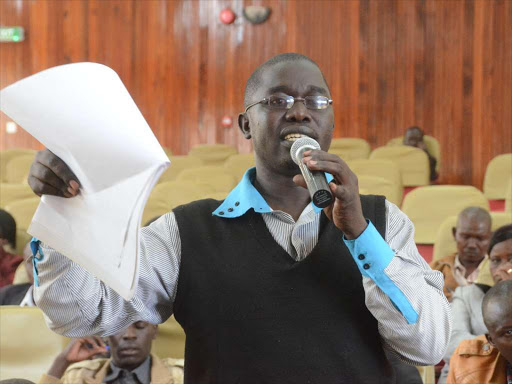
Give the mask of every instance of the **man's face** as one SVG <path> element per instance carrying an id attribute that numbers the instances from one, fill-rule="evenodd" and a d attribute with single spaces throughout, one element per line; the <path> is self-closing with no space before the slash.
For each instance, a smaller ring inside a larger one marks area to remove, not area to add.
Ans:
<path id="1" fill-rule="evenodd" d="M 416 129 L 412 129 L 407 131 L 404 137 L 403 144 L 409 146 L 418 147 L 419 143 L 423 141 L 423 134 L 420 130 Z"/>
<path id="2" fill-rule="evenodd" d="M 488 248 L 491 234 L 490 231 L 490 223 L 487 221 L 483 221 L 475 217 L 468 217 L 463 215 L 459 217 L 457 226 L 454 230 L 454 235 L 457 245 L 458 256 L 462 264 L 466 263 L 472 263 L 481 261 L 485 256 Z"/>
<path id="3" fill-rule="evenodd" d="M 114 362 L 118 367 L 129 370 L 133 370 L 143 363 L 150 353 L 152 342 L 156 335 L 157 326 L 143 321 L 139 321 L 129 326 L 126 330 L 125 330 L 108 338 L 112 356 Z"/>
<path id="4" fill-rule="evenodd" d="M 334 115 L 332 105 L 322 110 L 311 110 L 306 108 L 303 102 L 297 101 L 290 110 L 273 109 L 266 105 L 257 105 L 248 110 L 248 131 L 252 137 L 257 164 L 284 174 L 293 176 L 298 173 L 298 166 L 291 160 L 290 151 L 293 141 L 285 139 L 287 135 L 295 133 L 311 137 L 316 140 L 324 151 L 328 150 L 331 141 L 334 125 Z M 319 69 L 315 65 L 303 60 L 276 64 L 262 72 L 261 85 L 254 93 L 251 102 L 255 102 L 271 95 L 290 96 L 303 98 L 307 96 L 325 96 L 331 98 L 328 88 Z"/>
<path id="5" fill-rule="evenodd" d="M 491 252 L 489 256 L 490 262 L 490 271 L 494 281 L 496 283 L 507 280 L 512 280 L 512 274 L 506 272 L 512 268 L 512 238 L 497 244 L 493 247 Z"/>
<path id="6" fill-rule="evenodd" d="M 486 319 L 490 316 L 492 320 L 489 325 L 488 330 L 488 335 L 487 335 L 489 342 L 499 350 L 501 354 L 508 362 L 512 364 L 512 312 L 510 309 L 510 305 L 512 305 L 512 301 L 507 302 L 509 303 L 494 303 L 486 309 Z M 504 304 L 509 308 L 503 308 L 503 304 Z"/>

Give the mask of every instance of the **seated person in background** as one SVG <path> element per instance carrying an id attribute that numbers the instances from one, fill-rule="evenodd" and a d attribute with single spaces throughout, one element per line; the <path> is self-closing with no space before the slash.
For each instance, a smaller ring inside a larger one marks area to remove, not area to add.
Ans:
<path id="1" fill-rule="evenodd" d="M 35 306 L 33 295 L 33 284 L 34 280 L 33 275 L 32 253 L 29 242 L 24 249 L 22 262 L 23 260 L 29 282 L 22 284 L 15 284 L 6 286 L 0 289 L 0 305 Z"/>
<path id="2" fill-rule="evenodd" d="M 450 302 L 455 289 L 459 286 L 465 286 L 474 283 L 478 277 L 481 265 L 486 256 L 487 251 L 491 234 L 491 224 L 492 220 L 490 214 L 482 208 L 476 207 L 468 207 L 459 214 L 456 227 L 452 229 L 457 246 L 457 253 L 435 261 L 431 262 L 431 268 L 442 272 L 445 280 L 444 287 L 444 293 Z"/>
<path id="3" fill-rule="evenodd" d="M 16 247 L 16 223 L 14 219 L 7 211 L 0 209 L 0 288 L 12 284 L 12 283 L 16 269 L 23 260 L 23 258 L 14 254 L 14 250 Z"/>
<path id="4" fill-rule="evenodd" d="M 507 281 L 501 281 L 488 291 L 483 300 L 482 309 L 484 321 L 488 331 L 487 335 L 468 340 L 462 341 L 452 356 L 447 384 L 467 383 L 490 384 L 506 384 L 511 382 L 512 376 L 512 280 Z"/>
<path id="5" fill-rule="evenodd" d="M 446 363 L 443 368 L 443 372 L 439 380 L 438 384 L 445 384 L 449 368 L 448 364 L 451 356 L 461 341 L 483 335 L 487 333 L 487 329 L 484 323 L 482 312 L 482 304 L 485 293 L 492 287 L 481 284 L 473 284 L 466 286 L 457 288 L 452 299 L 452 314 L 453 324 L 452 335 L 444 359 Z M 512 254 L 512 224 L 499 228 L 493 235 L 491 239 L 488 252 L 490 261 L 490 272 L 495 283 L 502 281 L 512 280 L 512 263 L 508 262 Z"/>
<path id="6" fill-rule="evenodd" d="M 74 339 L 55 360 L 47 374 L 42 376 L 39 384 L 79 384 L 84 383 L 140 384 L 152 383 L 179 384 L 183 383 L 183 360 L 168 358 L 162 360 L 155 356 L 150 354 L 152 343 L 156 336 L 158 326 L 142 321 L 137 321 L 124 330 L 107 338 L 112 358 L 108 359 L 102 358 L 89 360 L 99 354 L 105 353 L 107 348 L 102 339 L 97 337 Z"/>
<path id="7" fill-rule="evenodd" d="M 403 138 L 403 145 L 415 147 L 423 150 L 427 155 L 429 160 L 430 174 L 430 180 L 433 181 L 437 179 L 438 175 L 436 171 L 436 167 L 437 161 L 435 157 L 434 157 L 428 152 L 427 147 L 424 141 L 424 133 L 419 127 L 415 126 L 410 126 L 407 130 Z"/>

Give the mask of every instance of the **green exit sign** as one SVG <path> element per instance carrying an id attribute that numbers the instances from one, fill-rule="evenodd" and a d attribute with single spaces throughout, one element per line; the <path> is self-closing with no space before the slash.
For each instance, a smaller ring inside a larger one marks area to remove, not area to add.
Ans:
<path id="1" fill-rule="evenodd" d="M 0 27 L 0 42 L 19 42 L 23 41 L 25 37 L 24 29 L 25 28 L 16 26 L 14 27 Z"/>

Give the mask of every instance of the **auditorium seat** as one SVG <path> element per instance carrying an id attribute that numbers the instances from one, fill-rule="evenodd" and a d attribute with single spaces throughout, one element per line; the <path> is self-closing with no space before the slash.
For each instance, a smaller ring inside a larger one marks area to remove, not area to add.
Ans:
<path id="1" fill-rule="evenodd" d="M 361 194 L 370 194 L 381 195 L 385 196 L 387 200 L 399 206 L 401 202 L 402 191 L 400 186 L 387 179 L 382 177 L 374 176 L 363 175 L 358 178 L 359 189 Z"/>
<path id="2" fill-rule="evenodd" d="M 210 166 L 217 166 L 221 165 L 232 155 L 238 153 L 238 150 L 234 147 L 230 145 L 222 144 L 207 144 L 203 145 L 198 145 L 194 147 L 190 150 L 188 154 L 194 156 L 198 157 L 203 161 L 205 165 Z"/>
<path id="3" fill-rule="evenodd" d="M 230 174 L 234 175 L 239 182 L 247 170 L 247 169 L 251 168 L 255 166 L 255 160 L 253 152 L 248 154 L 236 154 L 232 155 L 225 161 L 224 166 Z"/>
<path id="4" fill-rule="evenodd" d="M 25 263 L 26 262 L 22 262 L 17 268 L 15 272 L 12 284 L 22 284 L 29 283 L 30 281 L 26 270 Z"/>
<path id="5" fill-rule="evenodd" d="M 28 185 L 29 184 L 14 184 L 0 183 L 0 208 L 3 208 L 13 202 L 19 200 L 36 197 L 34 193 Z"/>
<path id="6" fill-rule="evenodd" d="M 5 210 L 11 214 L 14 218 L 16 222 L 17 226 L 17 230 L 27 230 L 29 226 L 36 211 L 40 201 L 40 197 L 32 197 L 25 199 L 19 200 L 12 202 L 5 207 Z"/>
<path id="7" fill-rule="evenodd" d="M 170 148 L 166 147 L 162 147 L 162 148 L 166 154 L 169 158 L 172 156 L 172 150 Z"/>
<path id="8" fill-rule="evenodd" d="M 192 181 L 169 181 L 163 183 L 157 184 L 151 193 L 144 210 L 142 221 L 143 225 L 150 220 L 160 216 L 169 212 L 176 207 L 180 205 L 189 203 L 202 198 L 206 195 L 215 192 L 214 188 L 207 184 L 199 183 Z"/>
<path id="9" fill-rule="evenodd" d="M 214 192 L 224 192 L 231 191 L 236 186 L 237 182 L 236 177 L 227 172 L 226 168 L 219 166 L 205 166 L 203 167 L 183 170 L 177 177 L 177 181 L 191 181 L 197 183 L 209 185 L 214 188 Z"/>
<path id="10" fill-rule="evenodd" d="M 456 252 L 456 244 L 451 230 L 456 226 L 457 218 L 457 214 L 446 218 L 440 226 L 436 236 L 436 239 L 434 245 L 434 251 L 433 260 L 438 260 Z M 494 231 L 500 227 L 508 224 L 512 224 L 512 213 L 498 212 L 490 212 L 492 220 L 492 226 L 491 230 Z"/>
<path id="11" fill-rule="evenodd" d="M 423 384 L 434 384 L 436 383 L 435 372 L 435 367 L 433 366 L 418 366 L 415 368 L 417 368 L 420 374 Z"/>
<path id="12" fill-rule="evenodd" d="M 351 160 L 346 163 L 352 171 L 359 177 L 364 176 L 375 176 L 385 178 L 398 187 L 399 193 L 398 205 L 399 207 L 402 201 L 403 189 L 400 170 L 397 164 L 391 160 L 377 159 L 372 160 L 368 159 L 359 159 L 357 160 Z"/>
<path id="13" fill-rule="evenodd" d="M 428 151 L 430 155 L 434 157 L 437 160 L 436 165 L 436 170 L 438 174 L 441 167 L 441 149 L 439 141 L 433 137 L 428 135 L 424 135 L 424 141 Z M 402 136 L 391 139 L 386 145 L 403 145 L 403 136 Z"/>
<path id="14" fill-rule="evenodd" d="M 152 352 L 161 358 L 165 358 L 169 357 L 174 358 L 184 358 L 185 342 L 185 334 L 180 324 L 175 319 L 173 315 L 165 322 L 158 325 L 158 330 L 156 338 L 153 342 L 152 347 Z"/>
<path id="15" fill-rule="evenodd" d="M 17 156 L 13 158 L 7 163 L 6 168 L 5 181 L 6 183 L 21 184 L 26 184 L 30 168 L 34 160 L 35 155 L 24 155 L 20 156 Z"/>
<path id="16" fill-rule="evenodd" d="M 228 194 L 228 192 L 216 192 L 204 196 L 203 198 L 206 199 L 211 199 L 224 201 Z"/>
<path id="17" fill-rule="evenodd" d="M 483 261 L 481 266 L 480 267 L 480 271 L 476 280 L 475 283 L 480 284 L 484 284 L 490 286 L 494 286 L 494 283 L 495 284 L 490 271 L 490 262 L 488 258 Z"/>
<path id="18" fill-rule="evenodd" d="M 429 185 L 430 174 L 428 157 L 425 152 L 417 148 L 399 145 L 401 146 L 386 146 L 375 149 L 370 155 L 370 159 L 382 159 L 391 160 L 396 162 L 400 170 L 402 178 L 402 183 L 404 187 Z"/>
<path id="19" fill-rule="evenodd" d="M 490 161 L 486 169 L 483 186 L 484 195 L 489 199 L 498 200 L 505 200 L 507 189 L 509 184 L 512 179 L 512 153 L 498 155 Z"/>
<path id="20" fill-rule="evenodd" d="M 16 254 L 21 255 L 23 254 L 23 250 L 26 244 L 31 241 L 32 237 L 32 236 L 27 233 L 25 229 L 23 229 L 17 228 L 16 235 Z"/>
<path id="21" fill-rule="evenodd" d="M 402 206 L 402 210 L 411 220 L 414 224 L 415 228 L 415 242 L 419 244 L 433 244 L 436 239 L 438 229 L 447 217 L 458 215 L 464 208 L 471 206 L 477 206 L 489 210 L 489 204 L 483 193 L 474 187 L 470 186 L 458 186 L 447 185 L 443 186 L 428 186 L 417 188 L 409 193 L 404 199 Z"/>
<path id="22" fill-rule="evenodd" d="M 168 168 L 161 176 L 158 182 L 160 183 L 168 181 L 174 181 L 181 172 L 186 169 L 191 169 L 200 167 L 204 165 L 202 160 L 198 157 L 186 155 L 187 156 L 174 156 L 170 157 L 171 164 Z"/>
<path id="23" fill-rule="evenodd" d="M 512 213 L 512 180 L 510 180 L 507 190 L 505 200 L 505 212 L 509 212 Z"/>
<path id="24" fill-rule="evenodd" d="M 14 158 L 20 156 L 27 155 L 31 155 L 35 156 L 37 151 L 31 149 L 15 148 L 11 148 L 13 149 L 8 149 L 0 151 L 0 176 L 1 182 L 5 182 L 6 174 L 6 168 L 9 161 Z"/>
<path id="25" fill-rule="evenodd" d="M 365 140 L 361 138 L 336 138 L 331 141 L 331 144 L 329 149 L 329 153 L 333 153 L 337 155 L 346 161 L 350 160 L 363 159 L 368 159 L 370 154 L 371 150 L 370 144 Z"/>
<path id="26" fill-rule="evenodd" d="M 56 356 L 61 352 L 66 339 L 48 329 L 45 323 L 42 311 L 35 307 L 0 306 L 0 365 L 1 379 L 16 378 L 22 378 L 36 382 L 40 379 L 42 373 L 48 370 Z"/>

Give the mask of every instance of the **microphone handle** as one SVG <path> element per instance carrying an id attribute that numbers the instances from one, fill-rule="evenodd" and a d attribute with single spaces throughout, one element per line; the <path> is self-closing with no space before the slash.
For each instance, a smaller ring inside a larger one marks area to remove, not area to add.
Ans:
<path id="1" fill-rule="evenodd" d="M 301 152 L 299 156 L 300 160 L 298 163 L 299 167 L 304 178 L 306 182 L 312 200 L 315 205 L 320 208 L 324 208 L 329 206 L 334 200 L 326 179 L 324 172 L 314 171 L 310 171 L 308 167 L 303 163 L 302 159 L 303 157 Z"/>

